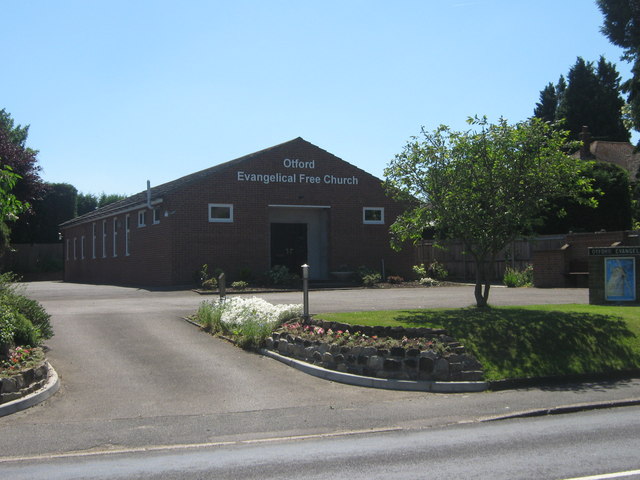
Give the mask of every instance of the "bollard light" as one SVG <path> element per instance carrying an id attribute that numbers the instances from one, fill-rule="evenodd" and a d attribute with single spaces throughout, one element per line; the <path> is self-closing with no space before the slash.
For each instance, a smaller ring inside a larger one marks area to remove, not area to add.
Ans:
<path id="1" fill-rule="evenodd" d="M 309 294 L 308 289 L 309 269 L 309 265 L 305 264 L 301 266 L 302 270 L 303 286 L 303 317 L 305 321 L 309 321 Z"/>
<path id="2" fill-rule="evenodd" d="M 226 297 L 226 287 L 225 274 L 224 272 L 219 275 L 218 280 L 219 293 L 220 299 L 221 304 L 225 301 Z"/>

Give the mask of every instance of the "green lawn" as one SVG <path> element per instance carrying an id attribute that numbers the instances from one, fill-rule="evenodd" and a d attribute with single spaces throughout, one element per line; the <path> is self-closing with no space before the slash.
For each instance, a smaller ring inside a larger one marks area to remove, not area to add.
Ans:
<path id="1" fill-rule="evenodd" d="M 640 306 L 602 306 L 573 304 L 569 305 L 544 305 L 540 306 L 449 309 L 384 311 L 322 314 L 316 317 L 326 320 L 352 324 L 367 325 L 444 328 L 464 345 L 483 364 L 487 380 L 608 372 L 640 368 Z"/>

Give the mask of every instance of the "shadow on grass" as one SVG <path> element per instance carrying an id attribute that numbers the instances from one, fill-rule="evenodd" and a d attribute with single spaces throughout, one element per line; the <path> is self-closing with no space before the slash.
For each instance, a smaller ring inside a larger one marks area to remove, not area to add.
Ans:
<path id="1" fill-rule="evenodd" d="M 636 336 L 627 328 L 626 323 L 618 317 L 570 312 L 546 312 L 523 309 L 468 308 L 436 311 L 405 311 L 395 319 L 413 326 L 431 326 L 444 328 L 454 337 L 464 344 L 469 352 L 475 355 L 483 365 L 488 379 L 518 378 L 577 375 L 635 369 L 640 368 L 640 354 L 632 348 Z"/>

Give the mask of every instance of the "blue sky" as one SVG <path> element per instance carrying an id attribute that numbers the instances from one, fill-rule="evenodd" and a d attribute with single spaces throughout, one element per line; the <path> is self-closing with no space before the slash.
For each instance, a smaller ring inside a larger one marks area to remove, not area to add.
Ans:
<path id="1" fill-rule="evenodd" d="M 430 130 L 443 123 L 464 130 L 467 116 L 486 115 L 495 122 L 501 115 L 513 123 L 530 117 L 542 87 L 566 73 L 578 56 L 594 61 L 601 55 L 616 63 L 623 78 L 629 78 L 629 65 L 618 60 L 622 52 L 599 33 L 603 17 L 592 0 L 321 0 L 208 1 L 202 0 L 0 0 L 2 24 L 0 40 L 4 50 L 0 89 L 0 108 L 5 108 L 20 125 L 30 124 L 28 145 L 38 151 L 45 181 L 70 183 L 83 193 L 134 193 L 144 190 L 148 178 L 154 186 L 299 136 L 381 178 L 386 165 L 423 126 Z"/>

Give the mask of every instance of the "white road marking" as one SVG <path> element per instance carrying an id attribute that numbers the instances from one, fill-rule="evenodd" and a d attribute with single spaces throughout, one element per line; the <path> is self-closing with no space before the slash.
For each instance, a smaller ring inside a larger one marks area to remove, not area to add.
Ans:
<path id="1" fill-rule="evenodd" d="M 563 479 L 566 480 L 601 480 L 621 478 L 628 477 L 635 475 L 640 475 L 640 470 L 632 470 L 634 471 L 629 471 L 613 473 L 597 475 L 592 476 L 569 478 L 571 479 Z"/>

